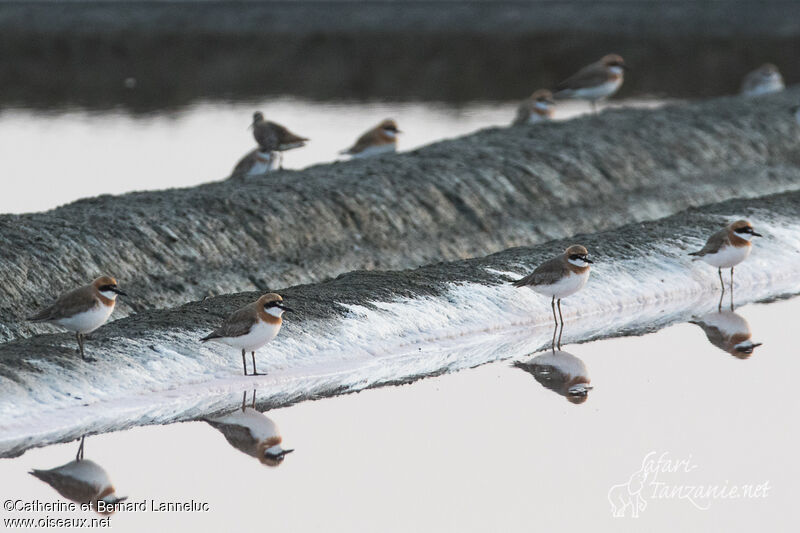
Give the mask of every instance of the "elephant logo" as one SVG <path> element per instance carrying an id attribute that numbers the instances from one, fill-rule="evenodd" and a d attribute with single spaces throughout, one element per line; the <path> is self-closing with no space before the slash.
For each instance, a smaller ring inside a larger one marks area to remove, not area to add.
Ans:
<path id="1" fill-rule="evenodd" d="M 611 505 L 611 509 L 613 517 L 624 517 L 630 508 L 632 518 L 638 518 L 640 513 L 646 508 L 647 502 L 642 495 L 643 490 L 647 485 L 649 474 L 643 461 L 642 467 L 638 471 L 634 473 L 626 483 L 618 484 L 611 487 L 608 493 L 608 498 Z"/>

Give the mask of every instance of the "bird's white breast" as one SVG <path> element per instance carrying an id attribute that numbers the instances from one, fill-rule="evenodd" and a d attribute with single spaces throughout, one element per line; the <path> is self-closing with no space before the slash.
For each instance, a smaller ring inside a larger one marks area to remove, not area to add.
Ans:
<path id="1" fill-rule="evenodd" d="M 243 410 L 238 410 L 232 413 L 219 417 L 214 418 L 213 421 L 217 423 L 246 427 L 253 438 L 259 441 L 265 441 L 274 437 L 280 436 L 279 431 L 275 423 L 270 418 L 250 407 L 247 407 Z"/>
<path id="2" fill-rule="evenodd" d="M 224 337 L 216 340 L 236 348 L 250 351 L 254 351 L 260 348 L 272 340 L 276 337 L 281 327 L 281 323 L 275 324 L 269 323 L 259 320 L 251 329 L 247 334 L 237 337 Z"/>
<path id="3" fill-rule="evenodd" d="M 269 172 L 277 168 L 277 158 L 270 155 L 265 156 L 259 153 L 254 163 L 247 173 L 248 176 L 259 175 Z"/>
<path id="4" fill-rule="evenodd" d="M 360 152 L 352 155 L 352 158 L 362 158 L 371 157 L 384 154 L 396 152 L 396 143 L 389 143 L 387 144 L 372 146 L 368 147 Z"/>
<path id="5" fill-rule="evenodd" d="M 707 263 L 718 268 L 730 268 L 737 265 L 746 259 L 749 255 L 751 250 L 751 246 L 738 246 L 727 245 L 722 247 L 719 251 L 713 254 L 706 254 L 700 258 Z"/>
<path id="6" fill-rule="evenodd" d="M 70 331 L 76 332 L 84 334 L 92 332 L 105 323 L 113 311 L 113 306 L 107 306 L 98 302 L 94 307 L 90 309 L 67 318 L 60 319 L 54 322 Z"/>
<path id="7" fill-rule="evenodd" d="M 751 333 L 749 325 L 743 317 L 731 311 L 720 311 L 703 315 L 700 320 L 704 325 L 715 328 L 727 338 L 731 338 L 735 335 L 742 335 L 750 337 Z"/>
<path id="8" fill-rule="evenodd" d="M 608 97 L 615 93 L 620 87 L 622 83 L 622 77 L 614 80 L 608 81 L 596 86 L 577 89 L 572 91 L 571 93 L 574 98 L 577 98 L 589 100 L 597 100 Z"/>
<path id="9" fill-rule="evenodd" d="M 747 96 L 760 96 L 765 94 L 769 94 L 780 91 L 784 89 L 784 85 L 783 81 L 775 77 L 771 77 L 771 78 L 764 80 L 750 88 L 743 93 Z"/>
<path id="10" fill-rule="evenodd" d="M 96 463 L 90 460 L 82 460 L 80 461 L 74 461 L 52 470 L 57 472 L 61 475 L 75 480 L 93 487 L 99 492 L 112 484 L 105 470 Z"/>
<path id="11" fill-rule="evenodd" d="M 589 269 L 585 273 L 577 274 L 572 272 L 554 284 L 546 285 L 537 285 L 532 287 L 534 291 L 547 296 L 553 296 L 558 299 L 571 295 L 579 291 L 587 282 L 589 275 Z"/>
<path id="12" fill-rule="evenodd" d="M 535 124 L 548 121 L 550 119 L 546 115 L 542 115 L 535 112 L 531 112 L 528 117 L 527 124 Z"/>

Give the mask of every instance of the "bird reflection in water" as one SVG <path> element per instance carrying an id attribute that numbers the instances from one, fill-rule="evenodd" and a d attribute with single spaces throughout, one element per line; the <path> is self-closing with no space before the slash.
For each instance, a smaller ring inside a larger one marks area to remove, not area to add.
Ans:
<path id="1" fill-rule="evenodd" d="M 295 450 L 281 448 L 282 437 L 276 424 L 269 418 L 255 409 L 255 390 L 251 406 L 246 406 L 247 392 L 243 393 L 242 407 L 229 414 L 204 420 L 222 433 L 230 445 L 248 455 L 257 458 L 262 464 L 273 467 L 280 465 L 283 461 L 286 455 Z"/>
<path id="2" fill-rule="evenodd" d="M 84 451 L 85 435 L 81 440 L 75 460 L 58 467 L 47 470 L 32 470 L 30 474 L 51 486 L 62 496 L 71 501 L 82 504 L 92 504 L 95 510 L 99 509 L 97 502 L 101 501 L 105 504 L 103 508 L 109 510 L 99 514 L 113 514 L 113 504 L 124 501 L 128 497 L 117 497 L 113 486 L 106 471 L 96 463 L 84 458 Z"/>
<path id="3" fill-rule="evenodd" d="M 537 356 L 526 362 L 515 362 L 514 366 L 532 374 L 537 381 L 545 387 L 563 396 L 570 402 L 574 404 L 584 403 L 588 398 L 588 393 L 592 388 L 585 363 L 577 357 L 565 351 L 553 349 Z"/>
<path id="4" fill-rule="evenodd" d="M 762 343 L 755 343 L 751 340 L 752 335 L 749 324 L 745 318 L 733 311 L 733 305 L 731 310 L 721 310 L 704 315 L 689 322 L 701 327 L 705 333 L 710 343 L 722 350 L 740 359 L 746 359 L 751 356 L 755 348 L 762 345 Z"/>

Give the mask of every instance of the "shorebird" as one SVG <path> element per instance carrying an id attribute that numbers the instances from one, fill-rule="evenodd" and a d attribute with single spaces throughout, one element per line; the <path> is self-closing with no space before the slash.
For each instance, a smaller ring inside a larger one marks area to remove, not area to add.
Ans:
<path id="1" fill-rule="evenodd" d="M 622 57 L 616 54 L 610 54 L 605 56 L 598 61 L 583 68 L 573 75 L 557 85 L 554 95 L 556 99 L 565 98 L 587 100 L 592 104 L 592 111 L 596 112 L 596 106 L 598 101 L 611 96 L 621 87 L 624 77 L 624 71 L 628 69 Z"/>
<path id="2" fill-rule="evenodd" d="M 583 361 L 568 352 L 553 350 L 537 356 L 527 362 L 515 362 L 514 366 L 531 374 L 540 384 L 564 397 L 573 404 L 582 404 L 588 399 L 588 393 L 592 388 L 587 369 Z"/>
<path id="3" fill-rule="evenodd" d="M 588 250 L 583 245 L 572 245 L 567 248 L 563 254 L 546 261 L 540 265 L 529 275 L 512 283 L 516 287 L 523 287 L 528 286 L 536 292 L 551 297 L 551 304 L 556 328 L 561 322 L 561 330 L 563 334 L 563 318 L 561 310 L 561 299 L 571 295 L 582 289 L 587 282 L 590 272 L 590 266 L 593 262 L 588 257 Z M 561 333 L 559 334 L 558 345 L 560 350 Z M 556 314 L 556 301 L 558 305 L 558 318 Z M 554 330 L 554 346 L 556 345 Z"/>
<path id="4" fill-rule="evenodd" d="M 743 79 L 741 87 L 741 94 L 747 96 L 757 96 L 771 93 L 778 92 L 784 89 L 784 82 L 779 70 L 775 65 L 767 63 L 748 73 Z"/>
<path id="5" fill-rule="evenodd" d="M 265 152 L 281 152 L 304 146 L 309 139 L 297 135 L 291 132 L 286 127 L 264 119 L 263 113 L 258 111 L 253 114 L 253 120 L 251 127 L 253 130 L 253 135 L 261 150 Z M 280 154 L 280 163 L 279 167 L 282 168 L 282 154 Z"/>
<path id="6" fill-rule="evenodd" d="M 236 165 L 231 174 L 231 177 L 244 177 L 264 174 L 276 169 L 278 158 L 276 152 L 264 151 L 258 147 L 244 156 Z"/>
<path id="7" fill-rule="evenodd" d="M 749 324 L 742 316 L 732 311 L 721 311 L 710 313 L 689 322 L 701 327 L 708 338 L 709 342 L 720 349 L 740 359 L 745 359 L 751 356 L 755 348 L 762 345 L 762 343 L 754 343 L 751 338 L 752 334 Z"/>
<path id="8" fill-rule="evenodd" d="M 369 157 L 383 154 L 396 152 L 397 144 L 397 135 L 401 133 L 395 121 L 391 119 L 385 119 L 375 127 L 366 132 L 358 138 L 355 144 L 349 148 L 340 152 L 340 154 L 349 155 L 353 158 Z"/>
<path id="9" fill-rule="evenodd" d="M 50 322 L 60 326 L 67 330 L 75 333 L 81 357 L 89 362 L 94 359 L 85 357 L 84 348 L 84 337 L 105 323 L 114 310 L 117 295 L 127 296 L 127 294 L 118 288 L 117 282 L 114 278 L 107 276 L 102 276 L 95 279 L 91 284 L 80 287 L 61 295 L 53 305 L 26 319 L 35 322 Z"/>
<path id="10" fill-rule="evenodd" d="M 516 116 L 511 125 L 532 124 L 551 120 L 553 116 L 555 103 L 551 91 L 545 89 L 541 89 L 536 91 L 528 98 L 521 103 L 517 110 Z"/>
<path id="11" fill-rule="evenodd" d="M 730 268 L 731 274 L 730 287 L 733 292 L 734 267 L 749 257 L 752 246 L 751 239 L 755 236 L 761 237 L 762 235 L 754 231 L 752 224 L 746 220 L 737 220 L 711 235 L 702 249 L 688 255 L 694 256 L 694 260 L 701 260 L 717 268 L 723 294 L 725 290 L 722 274 L 722 268 Z"/>
<path id="12" fill-rule="evenodd" d="M 210 425 L 221 432 L 229 444 L 240 451 L 259 460 L 262 464 L 273 467 L 280 465 L 287 454 L 291 453 L 295 450 L 281 448 L 282 438 L 275 422 L 255 409 L 255 392 L 254 390 L 252 405 L 246 407 L 246 391 L 243 395 L 242 407 L 234 412 L 226 415 L 204 420 Z"/>
<path id="13" fill-rule="evenodd" d="M 241 350 L 244 371 L 244 375 L 248 375 L 245 356 L 247 351 L 251 352 L 253 367 L 253 375 L 264 375 L 257 372 L 255 358 L 255 351 L 271 341 L 277 336 L 282 324 L 282 316 L 284 312 L 293 310 L 282 304 L 282 297 L 274 293 L 269 293 L 262 296 L 256 301 L 236 311 L 227 318 L 221 326 L 205 337 L 200 342 L 216 341 Z"/>
<path id="14" fill-rule="evenodd" d="M 74 502 L 84 504 L 92 504 L 95 511 L 102 514 L 112 514 L 114 510 L 113 505 L 127 499 L 127 497 L 116 497 L 114 488 L 106 471 L 95 462 L 84 459 L 84 437 L 82 437 L 75 460 L 61 466 L 47 470 L 31 470 L 30 474 L 51 486 L 63 497 Z M 101 507 L 98 502 L 105 504 Z M 102 509 L 108 509 L 104 513 Z"/>

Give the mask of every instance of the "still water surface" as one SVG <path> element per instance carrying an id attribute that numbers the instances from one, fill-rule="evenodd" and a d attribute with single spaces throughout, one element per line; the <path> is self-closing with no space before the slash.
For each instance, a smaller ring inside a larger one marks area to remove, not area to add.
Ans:
<path id="1" fill-rule="evenodd" d="M 337 160 L 339 151 L 349 147 L 361 133 L 388 117 L 396 118 L 403 133 L 399 140 L 399 150 L 405 151 L 440 140 L 460 136 L 486 127 L 509 125 L 514 116 L 517 102 L 468 104 L 460 107 L 432 102 L 406 103 L 331 103 L 282 98 L 242 104 L 201 103 L 177 112 L 138 116 L 121 113 L 93 113 L 79 110 L 45 113 L 23 109 L 8 109 L 0 113 L 0 179 L 4 185 L 4 194 L 0 195 L 0 213 L 19 213 L 46 210 L 80 198 L 133 191 L 190 186 L 226 177 L 240 157 L 255 146 L 249 126 L 253 111 L 262 110 L 267 118 L 283 124 L 295 132 L 312 139 L 308 146 L 285 153 L 284 167 L 294 169 Z M 565 103 L 557 109 L 557 119 L 567 119 L 588 111 L 588 104 Z M 608 103 L 612 106 L 626 105 L 647 106 L 661 105 L 658 100 L 631 100 Z"/>
<path id="2" fill-rule="evenodd" d="M 210 511 L 193 513 L 119 512 L 110 518 L 114 531 L 189 529 L 200 532 L 260 528 L 279 531 L 511 531 L 556 530 L 621 531 L 792 531 L 787 514 L 800 487 L 800 469 L 796 460 L 800 440 L 795 423 L 800 412 L 794 380 L 800 370 L 795 339 L 785 319 L 800 312 L 800 298 L 769 304 L 746 305 L 731 313 L 702 317 L 707 324 L 724 320 L 743 336 L 735 338 L 685 322 L 648 335 L 564 346 L 566 367 L 589 377 L 593 388 L 581 404 L 568 401 L 553 369 L 538 378 L 506 361 L 396 387 L 388 387 L 272 410 L 265 414 L 280 427 L 284 447 L 294 449 L 277 468 L 268 466 L 232 447 L 220 431 L 203 421 L 139 428 L 86 438 L 86 456 L 107 470 L 120 495 L 128 495 L 131 502 L 207 501 Z M 76 442 L 30 450 L 20 457 L 0 460 L 1 497 L 53 502 L 60 498 L 52 488 L 26 473 L 32 468 L 48 469 L 71 461 L 78 447 Z M 759 497 L 717 498 L 653 497 L 658 489 L 691 491 L 693 487 L 729 487 L 766 486 Z M 611 501 L 630 486 L 641 496 L 638 519 L 625 507 L 623 517 L 613 519 Z M 748 327 L 757 346 L 751 355 L 732 356 L 727 350 L 744 341 Z M 636 485 L 637 474 L 650 453 L 644 487 Z M 4 512 L 3 518 L 42 515 Z M 535 353 L 521 362 L 537 362 Z M 253 391 L 242 391 L 250 402 Z"/>

